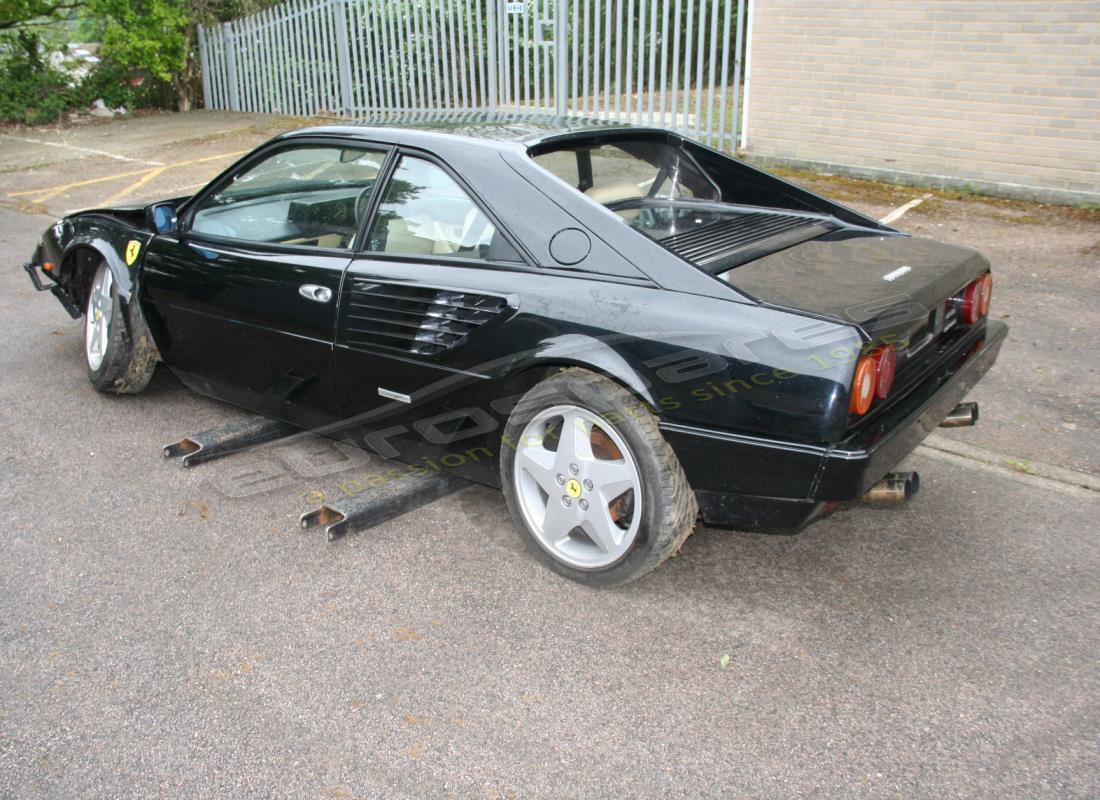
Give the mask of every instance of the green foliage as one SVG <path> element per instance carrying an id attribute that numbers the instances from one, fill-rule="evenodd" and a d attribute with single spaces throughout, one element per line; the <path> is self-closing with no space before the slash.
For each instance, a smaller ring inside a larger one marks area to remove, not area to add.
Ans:
<path id="1" fill-rule="evenodd" d="M 256 12 L 275 3 L 279 0 L 193 0 L 187 3 L 176 0 L 85 0 L 88 14 L 103 25 L 101 54 L 119 66 L 137 70 L 173 87 L 180 111 L 189 109 L 198 89 L 199 73 L 197 62 L 197 27 L 200 23 L 209 24 Z"/>
<path id="2" fill-rule="evenodd" d="M 271 2 L 265 0 L 75 0 L 0 0 L 0 121 L 27 124 L 55 123 L 68 111 L 85 108 L 99 97 L 110 107 L 124 106 L 128 109 L 189 107 L 198 83 L 194 32 L 198 21 L 213 21 L 250 12 Z M 100 61 L 78 86 L 66 72 L 52 67 L 42 41 L 69 41 L 74 33 L 82 40 L 101 40 Z M 53 23 L 66 20 L 63 30 Z M 75 8 L 81 12 L 71 20 Z"/>
<path id="3" fill-rule="evenodd" d="M 167 0 L 89 0 L 88 7 L 90 12 L 106 21 L 101 52 L 104 57 L 123 67 L 143 70 L 163 81 L 169 81 L 187 65 L 195 20 L 194 11 L 189 5 Z"/>
<path id="4" fill-rule="evenodd" d="M 0 121 L 31 125 L 57 122 L 65 112 L 86 108 L 100 98 L 111 108 L 123 106 L 129 110 L 148 108 L 169 108 L 175 96 L 171 86 L 150 73 L 108 60 L 101 61 L 82 82 L 76 83 L 71 76 L 52 66 L 36 32 L 21 30 L 0 36 L 0 50 L 5 54 L 0 59 Z"/>
<path id="5" fill-rule="evenodd" d="M 174 0 L 86 0 L 88 13 L 104 24 L 102 54 L 120 65 L 142 70 L 164 81 L 170 81 L 188 68 L 188 63 L 194 56 L 197 25 L 215 23 L 258 11 L 274 4 L 280 0 L 200 0 L 189 2 Z"/>
<path id="6" fill-rule="evenodd" d="M 9 52 L 0 64 L 0 119 L 27 124 L 37 124 L 56 120 L 65 111 L 69 108 L 71 91 L 66 75 L 50 66 L 40 55 L 38 35 L 25 31 L 19 31 L 13 35 L 4 37 L 3 42 Z"/>
<path id="7" fill-rule="evenodd" d="M 81 0 L 0 0 L 0 30 L 9 30 L 25 26 L 32 23 L 55 21 L 65 18 L 75 9 L 81 5 Z"/>
<path id="8" fill-rule="evenodd" d="M 196 28 L 199 23 L 211 24 L 262 10 L 279 0 L 46 0 L 0 0 L 0 121 L 33 124 L 55 122 L 67 111 L 85 108 L 99 97 L 110 107 L 124 106 L 128 109 L 190 107 L 198 87 Z M 100 61 L 79 85 L 72 85 L 72 77 L 51 66 L 42 46 L 44 38 L 62 41 L 67 34 L 68 40 L 101 40 Z"/>
<path id="9" fill-rule="evenodd" d="M 124 107 L 129 110 L 154 108 L 163 109 L 172 107 L 174 96 L 171 85 L 147 72 L 123 66 L 111 60 L 103 60 L 80 84 L 79 103 L 81 107 L 88 106 L 99 97 L 111 108 Z"/>

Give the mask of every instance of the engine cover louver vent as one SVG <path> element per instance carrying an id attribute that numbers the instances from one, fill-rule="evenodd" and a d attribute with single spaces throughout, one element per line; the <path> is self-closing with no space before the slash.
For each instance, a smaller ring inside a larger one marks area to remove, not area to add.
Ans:
<path id="1" fill-rule="evenodd" d="M 661 244 L 684 259 L 703 268 L 718 266 L 729 267 L 758 256 L 752 246 L 768 241 L 775 243 L 781 241 L 786 246 L 813 238 L 832 229 L 820 219 L 772 212 L 752 212 L 710 224 L 662 239 Z"/>
<path id="2" fill-rule="evenodd" d="M 410 354 L 432 356 L 459 347 L 475 331 L 496 319 L 508 307 L 505 298 L 457 291 L 378 282 L 353 277 L 350 282 L 348 299 L 342 321 L 343 340 L 354 346 L 381 347 Z"/>

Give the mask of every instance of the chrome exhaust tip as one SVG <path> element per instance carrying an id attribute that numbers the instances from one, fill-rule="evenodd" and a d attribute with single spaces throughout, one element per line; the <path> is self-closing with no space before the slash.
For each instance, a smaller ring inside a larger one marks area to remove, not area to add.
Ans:
<path id="1" fill-rule="evenodd" d="M 953 427 L 967 427 L 975 425 L 979 418 L 979 410 L 977 402 L 964 402 L 957 405 L 940 424 L 940 427 L 950 428 Z"/>
<path id="2" fill-rule="evenodd" d="M 920 487 L 920 481 L 918 472 L 890 472 L 863 495 L 860 502 L 870 505 L 880 507 L 894 506 L 903 504 L 916 495 Z"/>

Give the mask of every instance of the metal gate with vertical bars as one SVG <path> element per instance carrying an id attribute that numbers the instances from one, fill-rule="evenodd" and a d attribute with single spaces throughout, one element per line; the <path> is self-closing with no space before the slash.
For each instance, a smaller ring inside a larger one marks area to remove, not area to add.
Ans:
<path id="1" fill-rule="evenodd" d="M 372 119 L 476 112 L 539 113 L 621 121 L 676 129 L 721 149 L 734 150 L 741 111 L 741 55 L 745 42 L 745 0 L 371 0 L 290 0 L 258 14 L 198 30 L 206 108 L 298 115 Z"/>

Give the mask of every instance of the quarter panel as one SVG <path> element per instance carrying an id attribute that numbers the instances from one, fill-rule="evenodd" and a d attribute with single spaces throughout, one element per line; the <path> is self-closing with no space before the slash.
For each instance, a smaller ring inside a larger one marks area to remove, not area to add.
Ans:
<path id="1" fill-rule="evenodd" d="M 496 458 L 501 425 L 515 398 L 507 398 L 508 380 L 525 370 L 550 366 L 583 366 L 616 379 L 665 420 L 793 441 L 823 442 L 843 431 L 851 361 L 826 355 L 840 346 L 858 350 L 861 341 L 855 328 L 793 315 L 776 310 L 611 281 L 486 266 L 435 265 L 362 258 L 351 265 L 344 287 L 358 279 L 435 291 L 463 292 L 510 298 L 510 310 L 492 329 L 449 349 L 415 355 L 353 341 L 338 332 L 336 351 L 337 377 L 347 436 L 368 444 L 390 456 L 433 450 L 422 434 L 425 421 L 451 415 L 452 439 L 434 443 L 436 455 L 483 446 Z M 480 461 L 464 466 L 493 483 L 493 465 Z M 409 397 L 407 404 L 378 396 L 379 387 Z"/>

